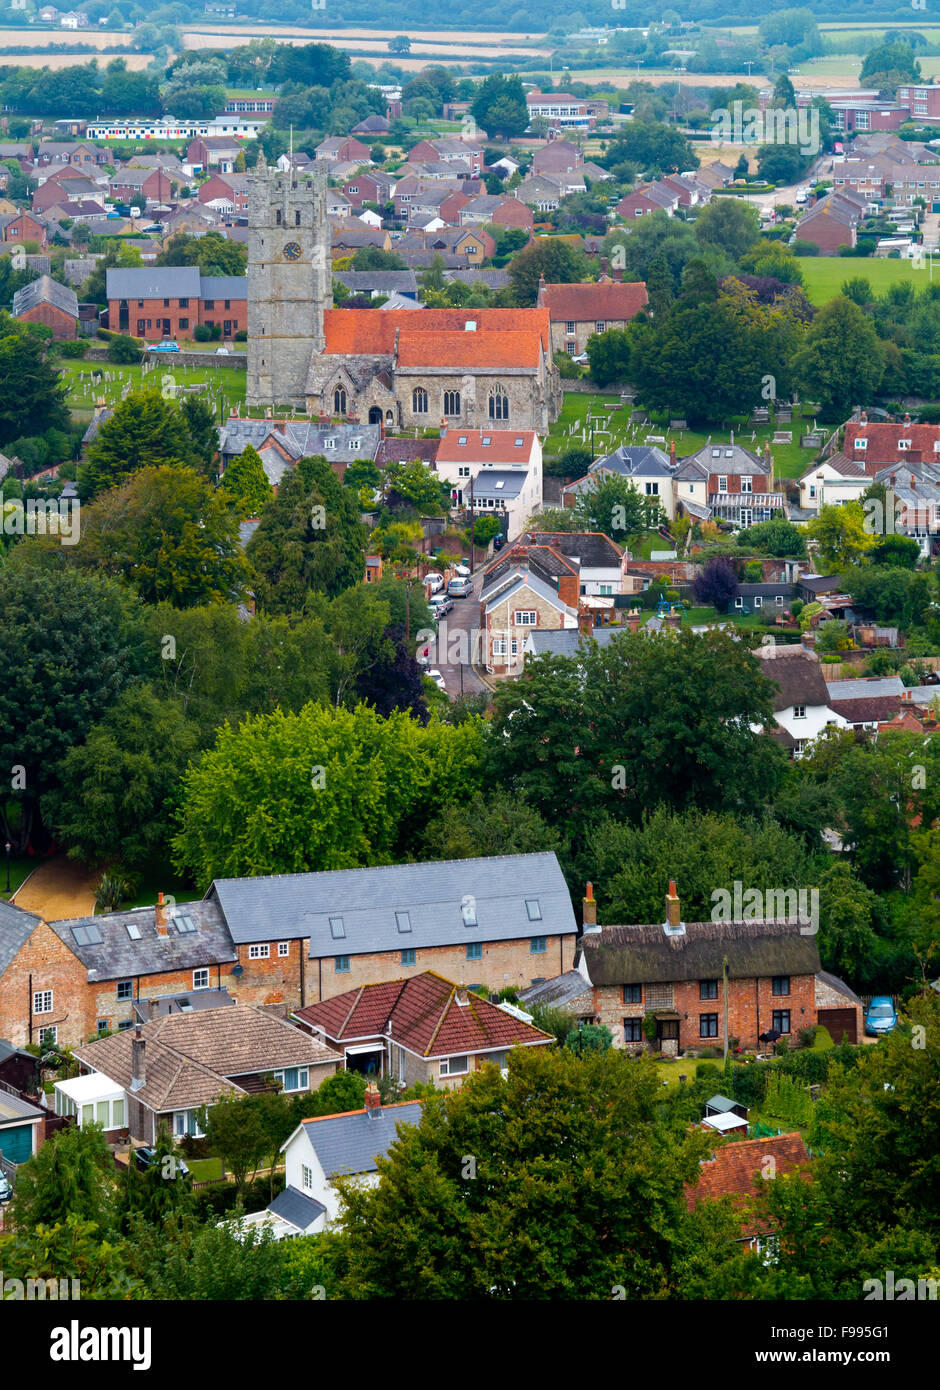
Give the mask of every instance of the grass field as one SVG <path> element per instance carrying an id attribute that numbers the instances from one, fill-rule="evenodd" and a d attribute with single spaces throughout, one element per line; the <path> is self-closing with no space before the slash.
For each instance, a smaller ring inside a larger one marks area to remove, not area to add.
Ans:
<path id="1" fill-rule="evenodd" d="M 138 366 L 120 366 L 105 362 L 86 362 L 63 359 L 60 364 L 63 376 L 69 385 L 68 405 L 78 415 L 91 413 L 100 398 L 111 408 L 119 402 L 125 389 L 136 390 L 144 386 L 160 390 L 201 385 L 209 385 L 208 395 L 224 420 L 232 404 L 245 402 L 245 372 L 235 368 L 181 366 L 168 361 L 150 368 L 145 364 Z"/>
<path id="2" fill-rule="evenodd" d="M 798 260 L 804 276 L 804 288 L 807 296 L 814 305 L 821 306 L 840 294 L 843 283 L 854 278 L 868 279 L 876 293 L 883 294 L 891 285 L 912 280 L 918 289 L 926 288 L 930 281 L 931 271 L 927 266 L 917 267 L 912 261 L 903 259 L 822 257 L 803 257 Z M 933 273 L 940 279 L 940 259 Z"/>
<path id="3" fill-rule="evenodd" d="M 708 443 L 718 444 L 730 442 L 732 430 L 701 432 L 690 430 L 668 430 L 668 416 L 653 414 L 649 425 L 629 425 L 633 406 L 620 404 L 618 392 L 589 394 L 567 392 L 562 410 L 544 445 L 546 456 L 558 455 L 571 448 L 592 448 L 590 425 L 594 424 L 593 446 L 596 457 L 610 453 L 622 444 L 637 445 L 645 443 L 650 435 L 665 438 L 658 447 L 669 453 L 671 443 L 675 442 L 677 456 L 681 458 L 694 453 Z M 798 406 L 792 424 L 784 427 L 792 432 L 793 444 L 773 446 L 773 426 L 748 426 L 744 416 L 735 421 L 734 434 L 738 443 L 752 451 L 762 454 L 765 441 L 770 439 L 777 477 L 798 478 L 815 456 L 812 450 L 802 448 L 799 441 L 803 425 L 814 423 L 812 415 L 804 419 Z"/>

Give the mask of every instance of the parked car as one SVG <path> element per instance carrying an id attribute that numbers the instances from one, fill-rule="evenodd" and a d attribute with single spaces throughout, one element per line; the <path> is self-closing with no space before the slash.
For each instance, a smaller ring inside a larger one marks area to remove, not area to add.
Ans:
<path id="1" fill-rule="evenodd" d="M 435 669 L 431 669 L 426 672 L 427 676 L 434 681 L 441 691 L 446 691 L 446 686 L 444 678 L 441 672 Z"/>
<path id="2" fill-rule="evenodd" d="M 0 1173 L 0 1204 L 10 1201 L 14 1195 L 14 1192 L 11 1183 L 5 1174 Z"/>
<path id="3" fill-rule="evenodd" d="M 141 1146 L 134 1150 L 135 1160 L 139 1169 L 145 1171 L 158 1161 L 155 1150 L 148 1146 Z M 189 1175 L 190 1170 L 182 1158 L 173 1155 L 178 1175 L 185 1177 Z"/>
<path id="4" fill-rule="evenodd" d="M 471 569 L 464 563 L 454 566 L 454 573 L 456 577 L 469 579 L 472 573 Z"/>
<path id="5" fill-rule="evenodd" d="M 471 585 L 469 579 L 465 578 L 453 578 L 448 582 L 447 591 L 447 595 L 452 598 L 462 598 L 468 596 L 471 591 Z"/>
<path id="6" fill-rule="evenodd" d="M 228 348 L 223 346 L 216 349 L 216 355 L 230 355 Z"/>
<path id="7" fill-rule="evenodd" d="M 179 352 L 180 348 L 177 342 L 170 340 L 164 340 L 154 345 L 150 350 L 164 352 Z"/>
<path id="8" fill-rule="evenodd" d="M 420 666 L 427 667 L 430 662 L 430 649 L 429 645 L 418 650 L 415 657 L 416 662 Z"/>
<path id="9" fill-rule="evenodd" d="M 436 601 L 432 601 L 429 605 L 431 611 L 435 619 L 438 620 L 454 609 L 453 600 L 442 593 Z"/>
<path id="10" fill-rule="evenodd" d="M 864 1030 L 866 1035 L 873 1036 L 878 1036 L 891 1031 L 896 1027 L 898 1021 L 897 1014 L 893 1001 L 890 996 L 874 996 L 871 1001 L 865 1015 Z"/>
<path id="11" fill-rule="evenodd" d="M 425 577 L 425 583 L 428 587 L 431 594 L 435 594 L 442 590 L 445 582 L 443 575 L 437 572 L 429 572 Z"/>

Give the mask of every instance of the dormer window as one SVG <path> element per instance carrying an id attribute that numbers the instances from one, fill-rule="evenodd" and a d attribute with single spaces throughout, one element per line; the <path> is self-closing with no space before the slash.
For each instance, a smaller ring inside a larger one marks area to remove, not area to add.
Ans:
<path id="1" fill-rule="evenodd" d="M 899 439 L 897 446 L 899 451 L 906 451 L 910 450 L 912 441 L 909 439 Z"/>
<path id="2" fill-rule="evenodd" d="M 868 442 L 867 438 L 857 438 L 854 442 L 854 448 L 858 450 L 863 450 L 867 449 Z"/>

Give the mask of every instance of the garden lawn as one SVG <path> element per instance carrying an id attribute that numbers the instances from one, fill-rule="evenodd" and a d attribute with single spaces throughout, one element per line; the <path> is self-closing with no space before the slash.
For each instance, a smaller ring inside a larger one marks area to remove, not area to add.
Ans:
<path id="1" fill-rule="evenodd" d="M 170 898 L 177 903 L 197 900 L 201 896 L 193 885 L 168 873 L 161 875 L 147 873 L 144 878 L 136 896 L 132 899 L 122 904 L 122 910 L 138 907 L 147 907 L 156 905 L 158 895 L 161 890 L 166 898 Z"/>
<path id="2" fill-rule="evenodd" d="M 856 278 L 868 279 L 877 294 L 884 294 L 891 285 L 911 281 L 918 290 L 925 289 L 930 282 L 930 267 L 916 268 L 911 260 L 867 257 L 798 257 L 799 264 L 803 273 L 805 294 L 814 305 L 822 306 L 840 294 L 842 285 L 848 280 Z M 940 280 L 940 257 L 933 271 Z"/>
<path id="3" fill-rule="evenodd" d="M 810 466 L 816 455 L 816 450 L 802 448 L 800 439 L 803 429 L 815 425 L 813 414 L 803 415 L 803 405 L 797 405 L 792 423 L 780 427 L 792 433 L 792 444 L 773 445 L 774 425 L 748 426 L 746 416 L 736 417 L 727 430 L 715 429 L 706 432 L 668 429 L 668 419 L 683 418 L 680 404 L 670 415 L 652 412 L 649 424 L 630 425 L 630 417 L 636 406 L 621 405 L 618 391 L 593 393 L 565 392 L 562 409 L 545 442 L 545 456 L 558 456 L 573 448 L 591 449 L 591 423 L 594 428 L 594 450 L 596 458 L 604 456 L 622 445 L 643 445 L 651 435 L 666 439 L 657 446 L 668 454 L 673 441 L 679 459 L 696 452 L 708 443 L 717 445 L 730 442 L 732 432 L 740 445 L 762 456 L 765 441 L 770 440 L 776 476 L 780 478 L 797 478 Z"/>
<path id="4" fill-rule="evenodd" d="M 9 863 L 10 867 L 10 878 L 9 893 L 7 889 L 6 857 L 0 849 L 0 900 L 8 900 L 18 889 L 25 880 L 43 861 L 36 856 L 20 856 L 11 854 Z"/>
<path id="5" fill-rule="evenodd" d="M 223 1177 L 222 1159 L 217 1156 L 204 1159 L 190 1159 L 186 1160 L 194 1182 L 200 1182 L 221 1181 Z"/>

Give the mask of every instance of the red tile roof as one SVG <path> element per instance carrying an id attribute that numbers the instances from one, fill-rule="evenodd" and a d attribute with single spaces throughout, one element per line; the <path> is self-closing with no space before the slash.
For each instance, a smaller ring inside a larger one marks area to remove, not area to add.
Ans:
<path id="1" fill-rule="evenodd" d="M 543 300 L 549 310 L 552 322 L 583 321 L 609 321 L 630 320 L 644 308 L 649 301 L 645 282 L 626 283 L 609 281 L 586 284 L 547 284 L 541 292 Z"/>
<path id="2" fill-rule="evenodd" d="M 403 328 L 399 338 L 397 362 L 400 367 L 438 367 L 445 365 L 454 372 L 476 368 L 538 368 L 541 346 L 538 333 L 501 331 L 487 333 L 462 331 L 448 332 L 413 332 Z"/>
<path id="3" fill-rule="evenodd" d="M 464 462 L 469 458 L 481 457 L 493 463 L 527 462 L 531 455 L 536 433 L 532 431 L 487 430 L 462 429 L 450 426 L 446 434 L 442 436 L 436 457 L 438 462 Z M 481 444 L 484 438 L 490 441 L 485 445 Z"/>
<path id="4" fill-rule="evenodd" d="M 902 422 L 888 423 L 882 422 L 850 423 L 846 425 L 843 454 L 861 464 L 870 474 L 874 466 L 940 458 L 940 451 L 935 451 L 934 444 L 940 441 L 940 425 L 913 424 Z M 854 448 L 856 438 L 868 439 L 867 447 L 863 450 Z M 910 441 L 910 450 L 899 450 L 897 442 L 902 439 Z"/>
<path id="5" fill-rule="evenodd" d="M 470 992 L 465 1005 L 456 1003 L 457 986 L 430 970 L 407 979 L 368 985 L 296 1011 L 295 1018 L 322 1029 L 327 1037 L 340 1042 L 385 1035 L 422 1057 L 436 1057 L 512 1047 L 516 1045 L 540 1045 L 551 1041 L 550 1036 Z"/>
<path id="6" fill-rule="evenodd" d="M 399 332 L 399 355 L 410 339 L 425 339 L 447 335 L 448 352 L 459 347 L 454 341 L 457 337 L 468 342 L 452 365 L 458 370 L 464 365 L 490 365 L 489 361 L 478 363 L 471 360 L 480 349 L 474 346 L 487 339 L 503 340 L 504 359 L 494 365 L 511 365 L 505 354 L 518 350 L 519 344 L 508 340 L 525 340 L 525 350 L 530 360 L 539 340 L 546 352 L 550 351 L 550 323 L 547 309 L 471 309 L 424 309 L 417 317 L 413 311 L 382 311 L 354 309 L 330 309 L 324 313 L 325 353 L 339 355 L 390 354 L 394 351 L 396 328 Z M 417 342 L 408 350 L 411 358 L 410 365 L 451 365 L 452 360 L 441 348 L 425 363 L 430 343 Z M 476 330 L 466 330 L 468 321 L 476 324 Z M 494 355 L 491 347 L 485 354 Z"/>
<path id="7" fill-rule="evenodd" d="M 801 1134 L 792 1133 L 779 1136 L 727 1142 L 718 1147 L 712 1159 L 701 1164 L 698 1183 L 686 1187 L 686 1202 L 689 1210 L 694 1210 L 701 1201 L 729 1196 L 742 1213 L 742 1236 L 754 1235 L 766 1228 L 766 1223 L 755 1221 L 750 1211 L 756 1194 L 756 1185 L 763 1170 L 762 1166 L 768 1157 L 774 1159 L 776 1177 L 790 1173 L 800 1165 L 809 1163 L 810 1158 Z"/>

